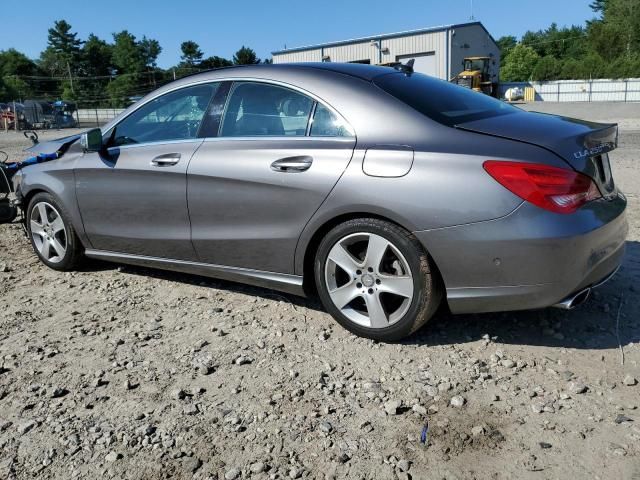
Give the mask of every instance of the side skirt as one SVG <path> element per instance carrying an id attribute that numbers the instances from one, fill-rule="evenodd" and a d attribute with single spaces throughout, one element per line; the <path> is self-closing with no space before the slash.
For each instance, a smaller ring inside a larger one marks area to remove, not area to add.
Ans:
<path id="1" fill-rule="evenodd" d="M 276 290 L 300 296 L 305 296 L 303 288 L 303 277 L 299 276 L 235 267 L 217 265 L 180 260 L 175 260 L 137 255 L 125 254 L 99 250 L 87 249 L 84 254 L 88 257 L 111 262 L 128 264 L 198 275 L 237 282 Z"/>

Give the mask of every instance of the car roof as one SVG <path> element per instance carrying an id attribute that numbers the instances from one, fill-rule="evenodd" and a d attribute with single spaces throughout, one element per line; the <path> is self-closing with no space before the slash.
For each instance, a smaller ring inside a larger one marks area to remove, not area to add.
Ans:
<path id="1" fill-rule="evenodd" d="M 305 68 L 312 68 L 326 70 L 349 75 L 367 80 L 371 80 L 378 76 L 396 72 L 398 72 L 391 67 L 379 66 L 366 64 L 352 63 L 315 62 L 308 62 L 310 63 L 289 64 L 287 65 L 298 66 Z"/>
<path id="2" fill-rule="evenodd" d="M 373 65 L 352 63 L 314 62 L 303 62 L 299 63 L 265 64 L 246 65 L 242 65 L 218 68 L 192 74 L 181 78 L 200 76 L 207 76 L 214 73 L 244 69 L 249 69 L 253 70 L 258 69 L 262 71 L 303 70 L 308 72 L 312 69 L 343 74 L 369 81 L 376 77 L 394 72 L 393 68 Z"/>

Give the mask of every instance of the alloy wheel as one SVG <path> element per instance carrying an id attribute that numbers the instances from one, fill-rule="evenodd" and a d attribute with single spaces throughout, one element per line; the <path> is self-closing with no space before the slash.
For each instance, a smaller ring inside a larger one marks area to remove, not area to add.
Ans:
<path id="1" fill-rule="evenodd" d="M 30 230 L 33 242 L 36 249 L 43 259 L 51 263 L 58 263 L 62 261 L 66 254 L 68 245 L 67 238 L 67 234 L 63 220 L 59 212 L 50 204 L 46 202 L 39 202 L 31 209 L 30 224 Z"/>
<path id="2" fill-rule="evenodd" d="M 389 327 L 400 320 L 410 307 L 414 294 L 414 282 L 408 263 L 400 251 L 392 242 L 377 234 L 363 232 L 349 235 L 337 242 L 330 250 L 325 263 L 325 280 L 329 295 L 335 306 L 350 320 L 359 325 L 377 329 Z"/>

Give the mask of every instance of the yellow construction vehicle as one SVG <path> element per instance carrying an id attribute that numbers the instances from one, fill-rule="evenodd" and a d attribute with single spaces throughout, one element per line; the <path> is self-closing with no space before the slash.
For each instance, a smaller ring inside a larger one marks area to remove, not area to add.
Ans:
<path id="1" fill-rule="evenodd" d="M 466 57 L 463 62 L 464 67 L 462 72 L 452 78 L 450 81 L 464 87 L 493 96 L 497 95 L 497 83 L 492 82 L 491 67 L 491 62 L 493 61 L 491 57 Z"/>

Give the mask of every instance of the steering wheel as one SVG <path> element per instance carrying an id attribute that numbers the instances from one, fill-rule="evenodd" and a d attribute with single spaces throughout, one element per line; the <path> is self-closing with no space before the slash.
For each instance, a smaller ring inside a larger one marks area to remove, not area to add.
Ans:
<path id="1" fill-rule="evenodd" d="M 139 143 L 139 142 L 132 138 L 127 136 L 119 136 L 113 139 L 113 144 L 116 146 L 126 145 Z"/>

